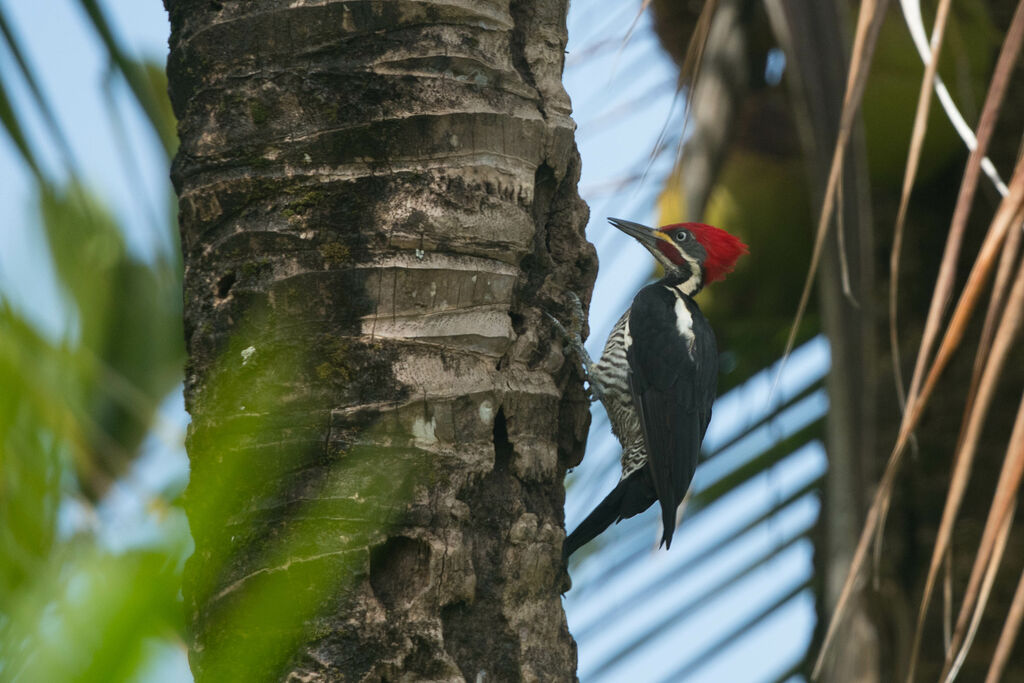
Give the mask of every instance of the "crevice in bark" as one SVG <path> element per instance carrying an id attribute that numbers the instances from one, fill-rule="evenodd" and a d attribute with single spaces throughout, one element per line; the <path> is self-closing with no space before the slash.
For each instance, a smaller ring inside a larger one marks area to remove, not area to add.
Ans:
<path id="1" fill-rule="evenodd" d="M 234 272 L 230 272 L 220 279 L 217 284 L 217 298 L 223 300 L 227 297 L 236 281 L 236 277 Z"/>
<path id="2" fill-rule="evenodd" d="M 544 102 L 544 98 L 539 96 L 540 92 L 526 53 L 527 37 L 531 26 L 535 19 L 535 0 L 514 0 L 510 3 L 509 10 L 514 23 L 514 27 L 511 33 L 511 49 L 513 65 L 525 83 L 538 91 L 537 108 L 545 120 L 548 118 Z"/>
<path id="3" fill-rule="evenodd" d="M 504 408 L 499 408 L 494 420 L 493 435 L 495 460 L 493 470 L 462 492 L 460 498 L 466 502 L 477 524 L 472 530 L 470 542 L 476 579 L 476 593 L 472 602 L 457 602 L 442 609 L 441 614 L 446 648 L 467 680 L 478 680 L 481 671 L 487 679 L 500 678 L 502 672 L 519 670 L 519 640 L 508 624 L 502 595 L 505 583 L 502 551 L 509 533 L 509 520 L 515 519 L 522 507 L 520 502 L 521 485 L 511 471 L 514 450 L 510 442 Z"/>
<path id="4" fill-rule="evenodd" d="M 534 178 L 534 194 L 532 208 L 532 212 L 535 225 L 543 229 L 538 232 L 546 236 L 553 200 L 558 190 L 558 184 L 554 170 L 546 161 L 537 168 Z M 548 246 L 545 240 L 544 245 Z"/>
<path id="5" fill-rule="evenodd" d="M 526 319 L 522 314 L 515 312 L 510 312 L 509 315 L 513 330 L 514 330 L 517 335 L 523 335 L 526 331 Z"/>
<path id="6" fill-rule="evenodd" d="M 389 539 L 370 553 L 370 582 L 376 596 L 389 611 L 402 607 L 412 601 L 429 583 L 429 547 L 421 541 L 407 537 L 397 536 Z"/>
<path id="7" fill-rule="evenodd" d="M 495 454 L 495 458 L 494 469 L 492 473 L 501 477 L 507 477 L 509 472 L 511 461 L 513 454 L 513 447 L 509 440 L 509 436 L 506 418 L 503 407 L 499 407 L 498 411 L 495 417 L 493 432 L 493 439 Z"/>
<path id="8" fill-rule="evenodd" d="M 538 295 L 554 269 L 550 255 L 548 234 L 553 202 L 558 192 L 558 184 L 554 169 L 545 162 L 539 165 L 534 175 L 533 201 L 530 208 L 535 228 L 533 239 L 533 249 L 522 258 L 519 264 L 522 274 L 509 315 L 515 332 L 520 335 L 526 333 L 529 317 L 521 310 L 522 302 L 540 303 L 551 305 L 554 301 L 545 301 Z M 546 356 L 546 349 L 537 347 L 526 360 L 527 366 L 532 369 Z"/>

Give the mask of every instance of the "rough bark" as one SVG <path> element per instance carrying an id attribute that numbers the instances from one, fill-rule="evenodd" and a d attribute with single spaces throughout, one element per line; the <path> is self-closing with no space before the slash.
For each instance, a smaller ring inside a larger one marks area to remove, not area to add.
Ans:
<path id="1" fill-rule="evenodd" d="M 380 2 L 252 0 L 166 0 L 172 27 L 168 76 L 182 144 L 173 168 L 185 261 L 186 405 L 193 419 L 187 441 L 193 476 L 185 499 L 197 550 L 187 565 L 184 590 L 191 665 L 197 680 L 566 680 L 574 678 L 575 649 L 561 608 L 564 471 L 581 459 L 589 408 L 541 311 L 562 312 L 567 289 L 588 299 L 597 261 L 583 234 L 587 210 L 575 191 L 579 170 L 568 98 L 561 86 L 567 1 Z"/>

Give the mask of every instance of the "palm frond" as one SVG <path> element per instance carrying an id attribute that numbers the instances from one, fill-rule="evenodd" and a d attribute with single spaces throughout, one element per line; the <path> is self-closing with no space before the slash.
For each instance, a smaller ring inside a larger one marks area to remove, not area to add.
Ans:
<path id="1" fill-rule="evenodd" d="M 42 88 L 39 83 L 34 70 L 30 65 L 15 30 L 7 18 L 4 8 L 0 5 L 0 33 L 17 64 L 21 77 L 28 87 L 37 109 L 42 117 L 50 134 L 61 152 L 66 166 L 73 179 L 77 174 L 77 166 L 70 145 Z"/>
<path id="2" fill-rule="evenodd" d="M 1021 626 L 1024 621 L 1024 571 L 1021 577 L 1016 589 L 987 674 L 984 683 L 998 683 L 1001 679 Z M 1024 403 L 1023 403 L 1013 432 L 1018 444 L 1024 443 Z"/>
<path id="3" fill-rule="evenodd" d="M 940 0 L 937 11 L 932 37 L 929 57 L 922 80 L 915 115 L 894 232 L 890 256 L 889 319 L 890 342 L 895 383 L 901 409 L 906 409 L 906 399 L 902 366 L 899 349 L 898 320 L 898 305 L 900 261 L 906 219 L 910 198 L 920 161 L 932 97 L 932 92 L 950 8 L 951 0 Z"/>
<path id="4" fill-rule="evenodd" d="M 812 675 L 816 678 L 820 673 L 824 660 L 864 566 L 869 548 L 883 522 L 893 493 L 893 489 L 911 434 L 918 424 L 943 372 L 962 341 L 984 285 L 995 264 L 997 255 L 1009 229 L 1020 225 L 1022 208 L 1024 204 L 1024 160 L 1018 162 L 1009 186 L 1010 192 L 1002 201 L 965 285 L 919 397 L 910 394 L 897 439 L 866 519 L 848 574 L 832 617 Z"/>
<path id="5" fill-rule="evenodd" d="M 1024 34 L 1024 2 L 1019 2 L 1002 47 L 983 108 L 975 144 L 969 157 L 959 191 L 937 280 L 926 320 L 922 341 L 917 356 L 909 392 L 912 397 L 918 393 L 932 349 L 939 331 L 943 315 L 949 303 L 962 241 L 982 166 L 1009 83 L 1010 76 L 1017 63 Z"/>
<path id="6" fill-rule="evenodd" d="M 861 4 L 854 41 L 838 134 L 832 157 L 822 206 L 815 235 L 814 247 L 804 286 L 783 354 L 783 367 L 794 346 L 801 321 L 805 315 L 814 281 L 829 228 L 849 142 L 852 133 L 856 115 L 866 86 L 868 73 L 872 57 L 886 12 L 889 0 L 867 0 Z M 826 642 L 833 636 L 827 633 Z"/>

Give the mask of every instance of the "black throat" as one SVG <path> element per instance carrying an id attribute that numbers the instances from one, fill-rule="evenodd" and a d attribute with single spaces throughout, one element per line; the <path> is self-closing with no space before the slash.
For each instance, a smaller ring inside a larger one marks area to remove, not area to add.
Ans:
<path id="1" fill-rule="evenodd" d="M 659 282 L 665 286 L 675 289 L 688 296 L 692 297 L 701 291 L 703 284 L 703 270 L 698 264 L 687 261 L 680 265 L 675 265 L 671 270 L 667 269 L 665 274 Z"/>

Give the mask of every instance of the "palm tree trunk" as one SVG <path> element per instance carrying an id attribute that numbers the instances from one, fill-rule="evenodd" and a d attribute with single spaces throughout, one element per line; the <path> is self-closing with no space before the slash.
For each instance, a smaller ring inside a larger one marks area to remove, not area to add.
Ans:
<path id="1" fill-rule="evenodd" d="M 186 569 L 185 594 L 191 665 L 197 680 L 568 680 L 575 674 L 575 649 L 560 606 L 563 472 L 580 459 L 590 413 L 543 312 L 563 313 L 567 289 L 588 298 L 597 262 L 582 233 L 588 211 L 575 190 L 579 171 L 568 98 L 561 86 L 567 2 L 325 2 L 166 0 L 172 27 L 168 77 L 182 144 L 174 164 L 185 266 L 186 405 L 193 419 L 187 441 L 193 476 L 185 498 L 196 547 Z"/>

